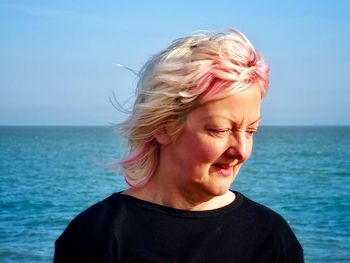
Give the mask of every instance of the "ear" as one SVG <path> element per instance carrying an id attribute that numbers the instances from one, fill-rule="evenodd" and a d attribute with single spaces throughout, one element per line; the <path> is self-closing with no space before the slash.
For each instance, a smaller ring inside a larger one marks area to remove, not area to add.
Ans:
<path id="1" fill-rule="evenodd" d="M 170 143 L 171 139 L 170 135 L 169 135 L 167 130 L 164 128 L 162 129 L 155 134 L 155 137 L 157 141 L 160 145 L 165 145 Z"/>

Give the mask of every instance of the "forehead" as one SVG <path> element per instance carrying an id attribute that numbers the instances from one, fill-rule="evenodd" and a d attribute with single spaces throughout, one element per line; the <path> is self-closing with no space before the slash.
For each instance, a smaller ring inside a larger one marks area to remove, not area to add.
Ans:
<path id="1" fill-rule="evenodd" d="M 189 120 L 200 121 L 222 120 L 226 120 L 235 123 L 251 123 L 255 121 L 260 118 L 261 94 L 259 88 L 252 87 L 252 88 L 243 91 L 229 96 L 225 98 L 217 100 L 207 102 L 202 105 L 191 112 L 188 117 Z"/>

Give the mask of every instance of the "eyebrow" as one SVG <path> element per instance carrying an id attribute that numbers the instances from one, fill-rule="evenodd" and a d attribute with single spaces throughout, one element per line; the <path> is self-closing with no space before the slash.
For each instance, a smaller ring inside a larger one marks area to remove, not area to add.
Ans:
<path id="1" fill-rule="evenodd" d="M 248 125 L 252 125 L 260 121 L 261 120 L 261 116 L 259 116 L 259 118 Z"/>
<path id="2" fill-rule="evenodd" d="M 204 119 L 220 118 L 228 120 L 231 122 L 234 122 L 231 119 L 227 118 L 224 116 L 219 115 L 215 115 L 213 116 L 209 116 Z M 252 122 L 247 125 L 249 126 L 255 124 L 261 120 L 261 116 L 260 115 L 257 119 Z M 243 119 L 242 122 L 238 123 L 235 123 L 236 125 L 239 124 L 237 125 L 242 125 Z"/>
<path id="3" fill-rule="evenodd" d="M 252 122 L 247 125 L 248 126 L 246 127 L 251 126 L 257 123 L 261 120 L 261 116 L 259 116 L 259 118 Z M 241 125 L 243 125 L 243 119 L 241 123 L 239 123 L 239 127 Z"/>

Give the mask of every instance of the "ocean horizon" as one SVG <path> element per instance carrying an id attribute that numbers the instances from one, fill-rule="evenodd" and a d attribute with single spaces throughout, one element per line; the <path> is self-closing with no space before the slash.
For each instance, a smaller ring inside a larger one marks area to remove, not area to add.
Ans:
<path id="1" fill-rule="evenodd" d="M 0 125 L 0 203 L 1 207 L 0 222 L 0 262 L 53 262 L 54 242 L 73 218 L 88 207 L 115 192 L 121 191 L 128 186 L 114 163 L 125 154 L 126 145 L 111 125 Z M 262 125 L 255 136 L 253 154 L 243 167 L 231 188 L 244 194 L 250 198 L 271 208 L 279 213 L 288 221 L 303 247 L 306 262 L 350 262 L 350 125 Z"/>

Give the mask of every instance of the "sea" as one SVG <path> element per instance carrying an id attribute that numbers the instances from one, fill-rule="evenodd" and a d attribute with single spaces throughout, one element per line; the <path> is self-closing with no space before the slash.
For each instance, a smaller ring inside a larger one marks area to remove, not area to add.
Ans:
<path id="1" fill-rule="evenodd" d="M 1 126 L 0 132 L 0 263 L 17 262 L 52 262 L 54 253 L 54 243 L 73 217 L 88 207 L 115 192 L 121 191 L 127 187 L 119 170 L 115 164 L 126 152 L 126 143 L 118 135 L 113 127 L 38 127 L 11 127 Z M 324 127 L 320 126 L 300 127 L 291 127 L 263 126 L 255 136 L 253 154 L 242 168 L 232 188 L 280 213 L 289 223 L 303 247 L 306 262 L 350 262 L 350 127 Z"/>

